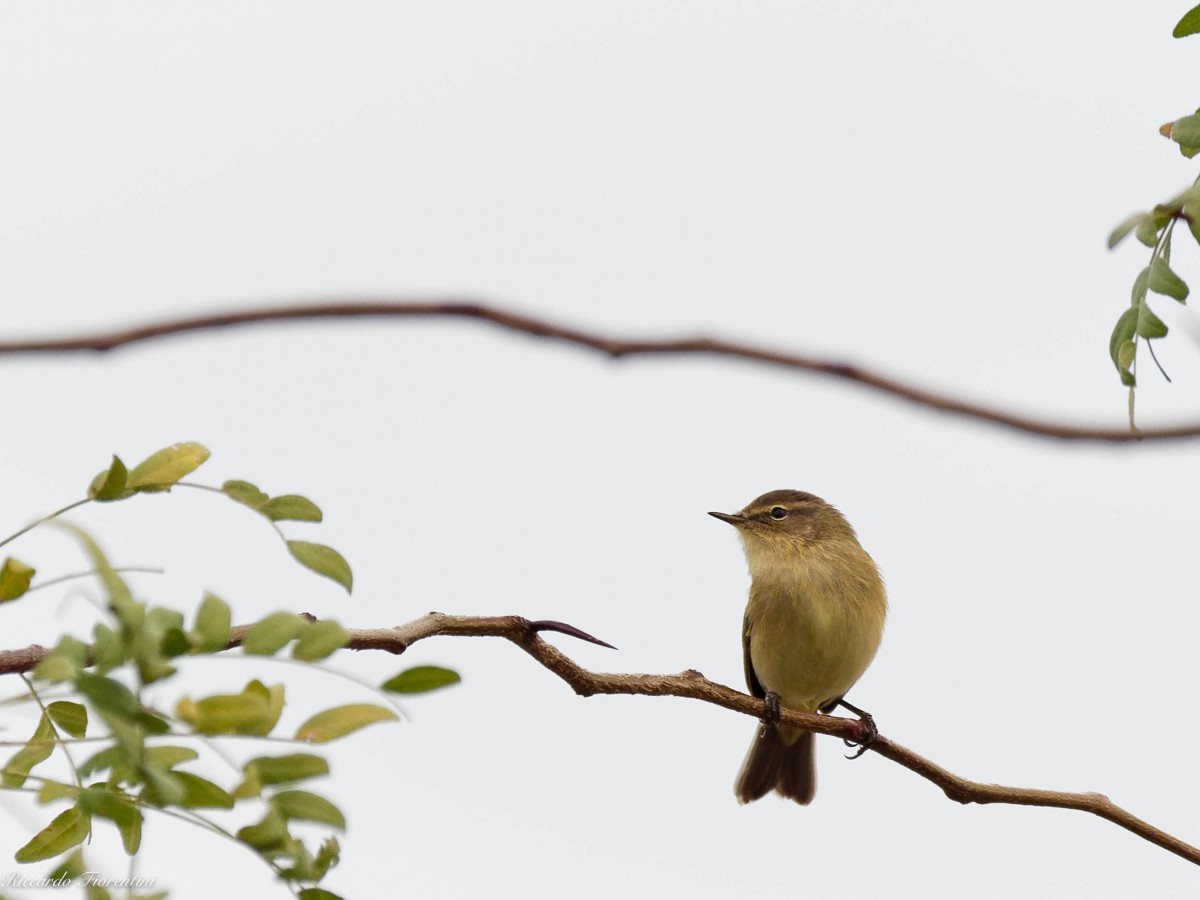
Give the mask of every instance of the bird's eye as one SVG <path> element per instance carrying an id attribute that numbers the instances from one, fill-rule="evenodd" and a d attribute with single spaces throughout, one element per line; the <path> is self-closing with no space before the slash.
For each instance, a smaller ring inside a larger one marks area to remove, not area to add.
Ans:
<path id="1" fill-rule="evenodd" d="M 788 511 L 786 508 L 779 506 L 771 507 L 770 514 L 774 519 L 780 519 L 784 518 L 788 515 Z"/>

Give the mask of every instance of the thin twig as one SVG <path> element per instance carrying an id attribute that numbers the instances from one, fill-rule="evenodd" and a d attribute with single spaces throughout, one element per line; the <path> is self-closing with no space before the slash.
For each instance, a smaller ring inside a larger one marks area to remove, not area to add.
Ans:
<path id="1" fill-rule="evenodd" d="M 1157 357 L 1156 353 L 1153 347 L 1153 340 L 1147 339 L 1145 343 L 1153 361 L 1162 376 L 1170 384 L 1172 380 L 1161 364 Z"/>
<path id="2" fill-rule="evenodd" d="M 623 339 L 575 328 L 477 302 L 449 300 L 374 301 L 348 298 L 340 300 L 218 313 L 162 321 L 124 329 L 57 338 L 35 338 L 0 342 L 0 355 L 53 354 L 77 352 L 108 352 L 130 345 L 188 333 L 287 321 L 370 318 L 451 318 L 484 321 L 504 329 L 592 349 L 615 359 L 645 355 L 717 356 L 751 361 L 843 379 L 921 406 L 1038 436 L 1077 441 L 1124 442 L 1200 437 L 1200 423 L 1153 429 L 1133 429 L 1065 424 L 996 409 L 894 379 L 853 364 L 764 348 L 715 338 L 700 337 L 673 339 Z"/>
<path id="3" fill-rule="evenodd" d="M 539 636 L 539 631 L 554 630 L 597 643 L 598 639 L 558 622 L 533 622 L 518 616 L 481 617 L 448 615 L 434 612 L 394 628 L 350 630 L 349 650 L 381 650 L 400 655 L 417 641 L 436 636 L 498 636 L 511 641 L 568 684 L 579 695 L 613 694 L 681 697 L 705 701 L 758 719 L 764 713 L 761 700 L 712 681 L 693 669 L 674 675 L 622 674 L 596 673 L 583 668 Z M 1097 815 L 1176 855 L 1200 866 L 1200 850 L 1132 815 L 1100 793 L 1078 793 L 1014 787 L 977 782 L 960 777 L 884 736 L 876 736 L 867 748 L 939 786 L 949 798 L 960 803 L 997 803 L 1070 809 Z M 859 720 L 782 709 L 780 721 L 806 729 L 859 743 L 869 738 L 869 728 Z M 0 673 L 28 672 L 51 652 L 36 645 L 16 650 L 0 651 Z M 233 628 L 227 648 L 239 646 L 249 626 Z"/>

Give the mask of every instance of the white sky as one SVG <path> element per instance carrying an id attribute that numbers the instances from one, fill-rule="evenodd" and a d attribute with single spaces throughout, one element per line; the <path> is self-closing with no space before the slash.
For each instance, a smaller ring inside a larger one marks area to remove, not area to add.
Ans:
<path id="1" fill-rule="evenodd" d="M 1197 170 L 1156 133 L 1160 124 L 1195 109 L 1200 42 L 1169 37 L 1183 4 L 1077 4 L 618 2 L 8 4 L 0 10 L 0 284 L 7 336 L 70 332 L 254 303 L 332 296 L 469 295 L 621 335 L 719 334 L 866 364 L 929 386 L 1054 418 L 1121 425 L 1126 401 L 1107 355 L 1108 334 L 1149 251 L 1103 248 L 1113 224 L 1187 186 Z M 689 667 L 741 688 L 740 623 L 747 579 L 733 532 L 706 516 L 780 486 L 812 490 L 844 509 L 885 573 L 893 608 L 880 657 L 852 694 L 890 737 L 971 778 L 1036 787 L 1100 791 L 1157 825 L 1200 843 L 1195 743 L 1197 445 L 1105 448 L 1038 442 L 900 405 L 843 384 L 723 362 L 679 359 L 615 363 L 470 324 L 397 322 L 278 327 L 158 343 L 103 359 L 0 359 L 5 385 L 3 533 L 78 496 L 114 451 L 130 462 L 169 442 L 198 439 L 214 450 L 204 479 L 250 478 L 272 493 L 305 492 L 325 508 L 326 524 L 291 532 L 335 545 L 356 568 L 353 598 L 292 565 L 267 527 L 218 498 L 184 492 L 79 514 L 119 563 L 166 565 L 167 575 L 136 579 L 141 596 L 190 609 L 205 588 L 225 596 L 243 622 L 283 607 L 375 627 L 439 611 L 565 619 L 618 645 L 619 653 L 556 638 L 581 664 L 607 671 L 676 672 Z M 772 798 L 740 809 L 730 788 L 755 723 L 694 701 L 578 697 L 505 642 L 439 639 L 394 660 L 375 653 L 336 658 L 336 666 L 374 681 L 425 661 L 461 670 L 462 686 L 405 704 L 412 721 L 367 732 L 339 747 L 328 786 L 350 817 L 344 861 L 327 885 L 347 897 L 831 897 L 1194 896 L 1196 869 L 1102 821 L 1058 810 L 959 807 L 917 777 L 874 756 L 846 763 L 835 740 L 818 740 L 820 792 L 808 810 Z M 181 898 L 286 896 L 248 852 L 158 819 L 149 823 L 141 868 Z M 1176 330 L 1159 351 L 1176 384 L 1143 373 L 1142 424 L 1197 418 L 1196 318 L 1160 297 L 1154 306 Z M 370 695 L 346 680 L 304 678 L 291 667 L 191 662 L 192 689 L 235 689 L 255 674 L 294 684 L 288 720 Z M 86 630 L 94 614 L 79 589 L 6 608 L 6 647 Z M 11 548 L 48 574 L 80 568 L 78 551 L 50 532 Z M 15 849 L 48 812 L 3 797 L 0 846 Z M 1179 241 L 1177 268 L 1199 286 L 1197 254 Z M 113 875 L 124 865 L 103 836 L 93 849 Z"/>

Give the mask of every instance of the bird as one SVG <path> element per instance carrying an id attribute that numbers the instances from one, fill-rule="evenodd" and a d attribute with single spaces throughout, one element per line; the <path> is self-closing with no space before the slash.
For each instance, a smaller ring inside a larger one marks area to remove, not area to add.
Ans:
<path id="1" fill-rule="evenodd" d="M 740 804 L 756 801 L 772 791 L 803 806 L 810 803 L 815 795 L 814 734 L 777 721 L 780 705 L 796 710 L 827 713 L 840 704 L 862 714 L 842 698 L 866 671 L 879 647 L 887 611 L 886 591 L 876 564 L 860 544 L 852 526 L 837 509 L 811 493 L 795 490 L 776 490 L 761 495 L 736 514 L 708 513 L 738 529 L 751 580 L 743 627 L 743 656 L 746 682 L 751 695 L 764 699 L 764 719 L 737 776 L 734 791 Z"/>

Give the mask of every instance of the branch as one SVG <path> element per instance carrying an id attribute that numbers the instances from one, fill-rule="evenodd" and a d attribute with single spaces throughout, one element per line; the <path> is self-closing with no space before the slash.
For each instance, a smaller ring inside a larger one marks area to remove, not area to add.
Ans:
<path id="1" fill-rule="evenodd" d="M 1038 436 L 1077 441 L 1122 442 L 1200 437 L 1200 423 L 1146 430 L 1063 424 L 1004 411 L 925 389 L 852 364 L 779 351 L 714 338 L 648 339 L 623 339 L 585 331 L 508 310 L 467 301 L 379 301 L 347 300 L 220 313 L 164 321 L 127 329 L 57 338 L 0 341 L 0 355 L 53 354 L 77 352 L 108 352 L 130 345 L 187 333 L 285 321 L 370 318 L 451 318 L 484 321 L 503 329 L 555 340 L 594 350 L 615 359 L 643 355 L 684 355 L 734 358 L 824 375 L 848 381 L 921 406 Z"/>
<path id="2" fill-rule="evenodd" d="M 543 631 L 555 631 L 605 646 L 611 646 L 571 626 L 551 621 L 530 621 L 518 616 L 479 617 L 449 615 L 434 612 L 395 628 L 352 629 L 348 650 L 381 650 L 400 655 L 417 641 L 436 636 L 498 636 L 511 641 L 568 684 L 579 695 L 613 694 L 680 697 L 699 700 L 759 719 L 763 713 L 763 701 L 707 679 L 698 671 L 688 670 L 677 675 L 621 674 L 596 673 L 583 668 L 538 635 Z M 997 803 L 1070 809 L 1095 814 L 1192 863 L 1200 866 L 1200 850 L 1141 820 L 1098 793 L 1079 793 L 1012 787 L 972 781 L 957 775 L 879 734 L 867 748 L 939 786 L 949 798 L 960 803 Z M 782 709 L 781 722 L 856 743 L 869 739 L 869 728 L 859 720 Z M 0 674 L 30 671 L 51 652 L 46 648 L 36 645 L 16 650 L 0 651 Z M 250 625 L 232 628 L 227 648 L 238 647 Z"/>

